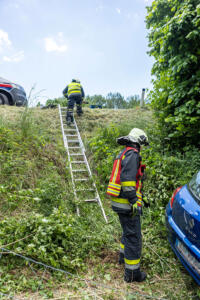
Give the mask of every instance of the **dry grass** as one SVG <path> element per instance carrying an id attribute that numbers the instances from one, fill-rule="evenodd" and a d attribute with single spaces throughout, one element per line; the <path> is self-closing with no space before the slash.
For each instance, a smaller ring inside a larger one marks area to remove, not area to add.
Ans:
<path id="1" fill-rule="evenodd" d="M 107 126 L 111 124 L 118 125 L 126 123 L 135 125 L 133 124 L 142 125 L 139 127 L 144 128 L 144 124 L 153 124 L 152 115 L 152 111 L 143 109 L 137 107 L 134 109 L 127 109 L 129 110 L 121 109 L 117 110 L 113 109 L 94 109 L 84 108 L 84 112 L 83 117 L 79 118 L 75 116 L 78 126 L 83 138 L 90 138 L 96 129 L 103 126 Z"/>

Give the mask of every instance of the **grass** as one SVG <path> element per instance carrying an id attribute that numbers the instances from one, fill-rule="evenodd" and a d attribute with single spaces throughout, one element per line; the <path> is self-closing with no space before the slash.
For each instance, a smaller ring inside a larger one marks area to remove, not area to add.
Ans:
<path id="1" fill-rule="evenodd" d="M 85 249 L 83 263 L 75 262 L 75 271 L 66 266 L 62 266 L 65 270 L 69 270 L 75 275 L 71 279 L 56 272 L 48 272 L 43 273 L 44 269 L 32 264 L 32 269 L 21 260 L 8 255 L 2 258 L 0 269 L 1 273 L 0 292 L 9 293 L 19 299 L 121 299 L 198 299 L 199 288 L 185 270 L 173 254 L 166 239 L 166 232 L 164 222 L 165 204 L 154 202 L 150 209 L 145 209 L 142 221 L 143 243 L 142 267 L 148 274 L 147 282 L 141 283 L 125 284 L 123 280 L 123 266 L 117 265 L 120 228 L 116 215 L 112 212 L 109 201 L 105 196 L 106 182 L 100 174 L 96 160 L 96 151 L 89 146 L 92 139 L 97 136 L 105 127 L 123 125 L 120 133 L 127 134 L 131 127 L 138 127 L 149 131 L 155 124 L 150 110 L 141 110 L 137 108 L 133 110 L 91 110 L 85 107 L 83 116 L 76 119 L 87 150 L 87 154 L 93 171 L 99 177 L 95 177 L 105 210 L 110 222 L 106 226 L 100 210 L 96 204 L 80 204 L 81 217 L 77 218 L 74 212 L 73 197 L 69 172 L 66 168 L 67 159 L 63 144 L 58 113 L 57 109 L 49 110 L 31 109 L 27 112 L 22 108 L 0 106 L 1 161 L 0 186 L 1 227 L 0 232 L 1 238 L 4 245 L 17 240 L 17 233 L 14 229 L 21 230 L 17 222 L 22 219 L 27 223 L 39 213 L 52 223 L 58 221 L 60 216 L 52 211 L 55 206 L 63 213 L 62 218 L 68 218 L 80 233 L 79 239 L 72 240 L 68 237 L 72 253 L 81 248 Z M 66 219 L 55 228 L 55 235 L 48 234 L 47 239 L 53 237 L 52 243 L 61 234 L 58 229 L 65 230 L 69 227 Z M 25 250 L 27 245 L 23 241 L 13 246 L 16 252 L 20 246 L 23 254 L 28 254 Z M 157 196 L 150 178 L 145 185 L 149 185 L 148 193 L 151 187 L 152 198 Z M 40 223 L 33 235 L 37 236 L 39 230 L 45 234 L 45 227 Z M 3 242 L 3 230 L 7 225 L 9 233 Z M 33 239 L 30 235 L 26 242 L 31 244 Z M 21 237 L 27 236 L 30 232 L 22 232 Z M 47 251 L 47 259 L 52 253 Z M 59 256 L 57 252 L 58 257 L 55 263 L 59 262 Z M 14 230 L 16 235 L 12 238 Z M 40 217 L 36 221 L 41 222 Z M 64 227 L 60 227 L 63 223 Z"/>

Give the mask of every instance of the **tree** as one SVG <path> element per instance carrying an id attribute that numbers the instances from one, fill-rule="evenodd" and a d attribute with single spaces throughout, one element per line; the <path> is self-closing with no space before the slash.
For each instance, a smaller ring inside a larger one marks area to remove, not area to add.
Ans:
<path id="1" fill-rule="evenodd" d="M 102 105 L 104 108 L 106 104 L 106 100 L 105 97 L 104 97 L 101 95 L 97 95 L 89 96 L 90 95 L 86 96 L 86 102 L 88 102 L 90 104 L 98 105 Z"/>
<path id="2" fill-rule="evenodd" d="M 123 96 L 119 93 L 112 93 L 110 92 L 107 96 L 106 98 L 107 102 L 107 108 L 112 108 L 121 109 L 126 108 L 126 101 L 125 101 Z"/>
<path id="3" fill-rule="evenodd" d="M 136 107 L 134 106 L 139 106 L 140 104 L 140 99 L 139 95 L 133 95 L 135 96 L 131 96 L 127 97 L 126 101 L 127 103 L 127 108 L 131 109 L 132 108 Z"/>
<path id="4" fill-rule="evenodd" d="M 184 144 L 186 140 L 196 144 L 200 144 L 200 85 L 200 5 L 199 0 L 154 0 L 151 6 L 147 8 L 148 12 L 146 19 L 147 27 L 150 31 L 148 36 L 151 49 L 148 53 L 156 59 L 152 69 L 152 74 L 156 77 L 153 81 L 153 90 L 150 94 L 151 103 L 156 112 L 162 130 L 165 129 L 165 133 L 172 138 L 176 137 L 181 144 Z"/>

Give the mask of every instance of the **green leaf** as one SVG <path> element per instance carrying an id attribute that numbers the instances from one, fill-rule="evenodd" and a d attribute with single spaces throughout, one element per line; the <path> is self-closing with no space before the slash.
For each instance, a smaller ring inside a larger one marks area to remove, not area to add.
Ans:
<path id="1" fill-rule="evenodd" d="M 172 99 L 170 98 L 168 98 L 167 102 L 168 104 L 172 103 Z"/>
<path id="2" fill-rule="evenodd" d="M 200 3 L 198 6 L 197 4 L 196 11 L 197 9 L 197 14 L 200 15 Z"/>

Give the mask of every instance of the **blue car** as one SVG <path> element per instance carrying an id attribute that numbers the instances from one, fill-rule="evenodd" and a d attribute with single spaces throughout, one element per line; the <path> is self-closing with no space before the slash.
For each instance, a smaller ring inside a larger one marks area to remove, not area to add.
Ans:
<path id="1" fill-rule="evenodd" d="M 171 199 L 166 208 L 166 222 L 168 233 L 168 239 L 172 248 L 176 255 L 187 270 L 194 279 L 200 286 L 200 171 L 194 175 L 190 182 L 182 187 L 178 187 L 173 194 Z"/>

